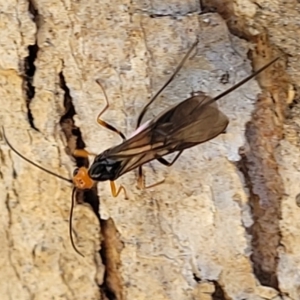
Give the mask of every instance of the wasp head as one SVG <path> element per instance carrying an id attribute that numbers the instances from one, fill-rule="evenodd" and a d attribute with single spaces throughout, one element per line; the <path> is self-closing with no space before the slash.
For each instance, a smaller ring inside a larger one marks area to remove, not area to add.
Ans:
<path id="1" fill-rule="evenodd" d="M 83 190 L 86 189 L 90 189 L 93 187 L 94 183 L 94 182 L 90 177 L 88 173 L 88 170 L 84 167 L 80 167 L 82 168 L 76 168 L 73 173 L 73 182 L 76 187 Z"/>

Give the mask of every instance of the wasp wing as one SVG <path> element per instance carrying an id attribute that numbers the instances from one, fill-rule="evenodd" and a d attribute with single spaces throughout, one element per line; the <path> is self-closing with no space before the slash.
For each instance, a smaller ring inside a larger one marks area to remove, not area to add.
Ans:
<path id="1" fill-rule="evenodd" d="M 218 108 L 216 102 L 211 102 L 212 98 L 208 97 L 203 92 L 198 95 L 191 97 L 163 112 L 150 122 L 140 131 L 129 139 L 117 146 L 109 149 L 102 154 L 108 158 L 119 162 L 119 167 L 116 173 L 116 178 L 129 171 L 132 170 L 145 163 L 173 152 L 186 149 L 209 140 L 224 132 L 229 122 L 227 117 Z"/>
<path id="2" fill-rule="evenodd" d="M 182 102 L 168 111 L 158 116 L 153 122 L 152 134 L 153 142 L 157 142 L 159 137 L 160 140 L 164 138 L 164 146 L 169 148 L 171 154 L 171 152 L 183 150 L 209 140 L 224 132 L 229 122 L 228 117 L 218 109 L 217 103 L 211 102 L 212 98 L 207 96 L 203 92 L 200 95 L 194 96 Z"/>

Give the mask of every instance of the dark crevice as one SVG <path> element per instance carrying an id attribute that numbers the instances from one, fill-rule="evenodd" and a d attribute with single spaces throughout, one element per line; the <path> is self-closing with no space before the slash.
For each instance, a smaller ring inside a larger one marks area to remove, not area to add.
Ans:
<path id="1" fill-rule="evenodd" d="M 152 18 L 162 18 L 166 17 L 175 18 L 178 16 L 176 14 L 172 15 L 174 14 L 150 14 L 149 17 Z"/>
<path id="2" fill-rule="evenodd" d="M 62 71 L 59 74 L 59 83 L 61 88 L 64 92 L 64 100 L 65 114 L 61 117 L 60 122 L 61 127 L 66 137 L 68 143 L 67 144 L 66 153 L 71 157 L 75 149 L 85 149 L 85 144 L 82 138 L 81 132 L 79 128 L 75 124 L 73 118 L 76 114 L 74 106 L 72 102 L 72 98 L 70 94 L 70 90 L 67 85 Z M 77 167 L 88 167 L 89 163 L 87 158 L 74 157 Z"/>
<path id="3" fill-rule="evenodd" d="M 99 212 L 100 201 L 97 192 L 97 188 L 95 187 L 89 190 L 80 191 L 78 190 L 76 199 L 78 203 L 89 203 L 97 217 L 100 223 L 101 233 L 102 238 L 100 254 L 102 261 L 105 266 L 104 282 L 100 287 L 101 292 L 108 300 L 118 300 L 122 299 L 122 292 L 118 272 L 119 258 L 118 249 L 122 247 L 119 245 L 117 236 L 118 234 L 114 224 L 112 220 L 101 220 Z M 64 92 L 64 100 L 65 114 L 61 117 L 60 122 L 61 127 L 66 137 L 67 141 L 66 153 L 71 156 L 75 149 L 84 149 L 85 146 L 80 129 L 75 126 L 73 117 L 76 113 L 69 90 L 63 72 L 59 72 L 60 87 Z M 88 167 L 89 165 L 88 159 L 82 158 L 74 157 L 77 167 Z"/>
<path id="4" fill-rule="evenodd" d="M 212 5 L 207 5 L 205 2 L 205 0 L 201 0 L 199 1 L 200 5 L 201 15 L 204 14 L 213 13 L 217 12 L 217 8 Z"/>
<path id="5" fill-rule="evenodd" d="M 229 299 L 226 295 L 223 289 L 219 283 L 218 282 L 218 281 L 213 280 L 212 283 L 214 284 L 215 290 L 213 294 L 212 292 L 212 299 L 215 300 L 224 300 Z"/>
<path id="6" fill-rule="evenodd" d="M 203 0 L 199 0 L 199 4 L 201 12 L 203 11 L 205 7 L 204 8 Z"/>
<path id="7" fill-rule="evenodd" d="M 263 8 L 263 6 L 262 6 L 258 3 L 254 1 L 253 3 L 260 9 L 262 10 Z"/>
<path id="8" fill-rule="evenodd" d="M 100 291 L 104 298 L 111 300 L 122 300 L 122 294 L 118 272 L 119 258 L 117 249 L 121 246 L 116 246 L 117 236 L 117 232 L 113 222 L 111 219 L 107 220 L 101 220 L 99 212 L 100 200 L 97 193 L 97 188 L 95 187 L 89 190 L 77 191 L 76 200 L 79 203 L 89 203 L 97 217 L 100 223 L 102 241 L 101 242 L 101 247 L 100 254 L 102 261 L 105 266 L 105 271 L 103 283 L 100 287 Z M 75 149 L 84 149 L 85 146 L 80 129 L 75 126 L 73 117 L 76 113 L 69 90 L 63 72 L 60 72 L 59 76 L 60 86 L 64 93 L 64 100 L 65 114 L 61 117 L 60 122 L 61 127 L 66 137 L 67 141 L 66 153 L 71 156 Z M 88 167 L 89 163 L 87 158 L 82 158 L 74 157 L 77 167 Z"/>
<path id="9" fill-rule="evenodd" d="M 28 46 L 28 56 L 24 59 L 23 68 L 24 73 L 23 78 L 23 89 L 25 90 L 26 100 L 27 113 L 28 121 L 30 125 L 33 129 L 38 130 L 34 124 L 34 119 L 30 109 L 30 103 L 33 98 L 34 98 L 35 94 L 35 88 L 33 84 L 34 75 L 36 70 L 35 64 L 34 64 L 37 57 L 37 55 L 39 48 L 37 44 L 37 40 L 36 40 L 34 45 L 32 45 Z M 33 21 L 35 22 L 37 27 L 38 10 L 34 6 L 33 2 L 29 1 L 29 5 L 28 9 L 30 13 L 32 16 Z"/>
<path id="10" fill-rule="evenodd" d="M 105 270 L 104 278 L 104 282 L 100 287 L 102 294 L 109 300 L 119 300 L 113 290 L 110 289 L 106 283 L 105 277 L 106 279 L 107 275 L 107 271 Z M 105 265 L 104 261 L 103 264 Z M 103 260 L 103 257 L 102 258 Z"/>
<path id="11" fill-rule="evenodd" d="M 76 113 L 74 106 L 72 102 L 72 98 L 64 76 L 62 71 L 59 74 L 59 81 L 61 89 L 64 91 L 64 100 L 65 114 L 61 117 L 60 121 L 60 125 L 65 136 L 67 141 L 66 153 L 74 158 L 77 167 L 89 167 L 89 162 L 87 158 L 75 157 L 72 155 L 75 149 L 85 149 L 85 144 L 82 138 L 81 132 L 79 128 L 75 124 L 73 118 Z M 96 187 L 90 190 L 77 191 L 77 202 L 81 203 L 85 202 L 90 204 L 94 212 L 100 221 L 99 208 L 99 199 L 97 193 Z"/>
<path id="12" fill-rule="evenodd" d="M 200 13 L 202 13 L 198 11 L 200 10 L 194 10 L 183 13 L 181 12 L 165 13 L 153 13 L 148 16 L 151 18 L 171 18 L 175 19 L 177 18 L 186 16 L 190 14 Z"/>
<path id="13" fill-rule="evenodd" d="M 198 283 L 199 283 L 203 280 L 195 273 L 193 273 L 193 279 Z"/>
<path id="14" fill-rule="evenodd" d="M 13 179 L 17 179 L 17 173 L 15 169 L 16 168 L 13 168 L 12 175 Z"/>
<path id="15" fill-rule="evenodd" d="M 29 0 L 28 10 L 31 15 L 33 20 L 36 24 L 37 21 L 38 15 L 38 8 L 37 10 L 36 5 L 33 0 Z"/>
<path id="16" fill-rule="evenodd" d="M 38 48 L 37 44 L 33 45 L 30 45 L 28 48 L 29 55 L 25 58 L 24 64 L 24 68 L 23 85 L 25 90 L 26 96 L 26 102 L 28 121 L 30 125 L 33 129 L 38 130 L 34 124 L 34 119 L 30 109 L 30 105 L 31 101 L 34 97 L 35 93 L 35 88 L 33 85 L 33 80 L 36 68 L 34 64 L 35 61 L 37 56 Z"/>
<path id="17" fill-rule="evenodd" d="M 101 232 L 103 239 L 101 245 L 101 249 L 100 253 L 102 261 L 105 266 L 104 283 L 100 287 L 103 294 L 110 300 L 123 300 L 122 291 L 122 286 L 121 279 L 119 275 L 120 257 L 120 252 L 124 246 L 122 242 L 120 241 L 119 234 L 112 219 L 111 218 L 107 220 L 101 220 Z"/>

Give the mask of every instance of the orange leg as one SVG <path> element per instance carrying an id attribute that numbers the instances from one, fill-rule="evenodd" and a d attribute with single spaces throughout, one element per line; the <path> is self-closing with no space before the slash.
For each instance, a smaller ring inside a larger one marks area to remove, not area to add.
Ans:
<path id="1" fill-rule="evenodd" d="M 117 197 L 120 193 L 123 189 L 123 191 L 125 195 L 125 199 L 128 199 L 127 193 L 125 187 L 121 185 L 118 189 L 117 189 L 114 181 L 110 181 L 111 192 L 113 197 Z"/>
<path id="2" fill-rule="evenodd" d="M 120 135 L 120 137 L 124 140 L 126 139 L 124 134 L 118 130 L 113 126 L 104 121 L 100 118 L 103 113 L 109 108 L 109 103 L 107 95 L 104 88 L 101 83 L 100 80 L 96 80 L 97 83 L 101 88 L 103 92 L 106 102 L 106 104 L 104 108 L 99 114 L 97 118 L 97 123 L 102 126 Z M 96 156 L 96 154 L 92 153 L 89 152 L 83 149 L 77 149 L 73 152 L 73 156 L 75 157 L 88 158 L 88 156 Z"/>
<path id="3" fill-rule="evenodd" d="M 73 154 L 74 157 L 87 158 L 89 157 L 87 156 L 96 156 L 96 154 L 89 152 L 83 149 L 75 149 L 72 154 Z"/>
<path id="4" fill-rule="evenodd" d="M 123 140 L 126 140 L 126 138 L 124 134 L 113 126 L 109 124 L 101 119 L 100 118 L 103 113 L 109 108 L 109 103 L 107 95 L 104 88 L 101 83 L 100 80 L 96 80 L 97 83 L 101 88 L 103 92 L 106 102 L 106 104 L 104 108 L 99 114 L 97 118 L 97 120 L 98 124 L 112 131 L 117 133 Z"/>

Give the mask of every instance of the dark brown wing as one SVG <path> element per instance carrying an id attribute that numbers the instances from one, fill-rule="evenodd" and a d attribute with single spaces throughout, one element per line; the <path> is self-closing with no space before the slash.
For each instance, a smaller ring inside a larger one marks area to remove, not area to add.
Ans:
<path id="1" fill-rule="evenodd" d="M 225 130 L 229 122 L 228 118 L 218 108 L 217 103 L 214 102 L 207 105 L 207 102 L 213 99 L 202 93 L 200 95 L 192 97 L 188 99 L 157 117 L 153 121 L 152 135 L 154 139 L 153 142 L 157 142 L 157 138 L 162 139 L 164 136 L 164 146 L 169 148 L 171 152 L 183 150 L 214 138 Z"/>
<path id="2" fill-rule="evenodd" d="M 214 138 L 225 130 L 228 124 L 228 119 L 218 108 L 216 103 L 204 104 L 211 98 L 202 93 L 200 95 L 189 98 L 163 112 L 149 123 L 143 130 L 121 144 L 115 147 L 109 149 L 103 153 L 105 157 L 119 162 L 119 167 L 117 173 L 117 177 L 145 163 L 173 152 L 183 150 Z"/>

